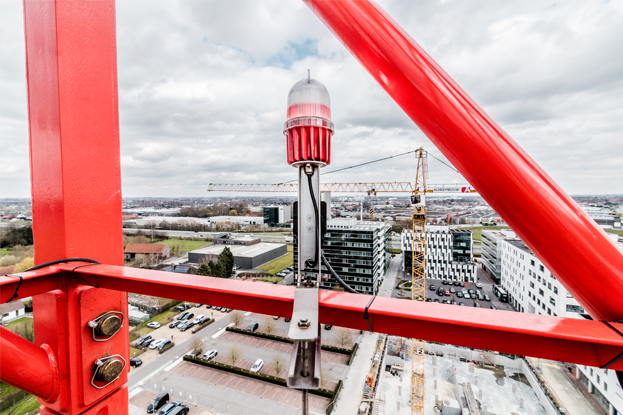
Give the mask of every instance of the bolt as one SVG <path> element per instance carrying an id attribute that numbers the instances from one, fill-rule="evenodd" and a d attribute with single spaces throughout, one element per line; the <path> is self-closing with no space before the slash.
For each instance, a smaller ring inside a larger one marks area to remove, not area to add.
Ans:
<path id="1" fill-rule="evenodd" d="M 298 326 L 303 329 L 307 329 L 310 325 L 309 319 L 305 318 L 299 319 Z"/>

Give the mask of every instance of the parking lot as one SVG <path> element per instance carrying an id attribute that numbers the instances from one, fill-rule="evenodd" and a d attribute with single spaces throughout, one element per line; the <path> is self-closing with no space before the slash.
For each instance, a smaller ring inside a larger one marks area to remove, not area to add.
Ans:
<path id="1" fill-rule="evenodd" d="M 131 415 L 144 415 L 147 407 L 156 395 L 156 393 L 151 392 L 147 390 L 140 390 L 139 392 L 129 398 L 129 411 Z M 189 415 L 209 415 L 213 413 L 197 407 L 185 401 L 181 401 L 181 404 L 189 407 Z M 174 395 L 170 400 L 171 401 L 176 400 Z"/>
<path id="2" fill-rule="evenodd" d="M 442 280 L 436 279 L 426 279 L 426 298 L 434 300 L 437 299 L 441 304 L 444 300 L 455 301 L 458 303 L 462 303 L 466 306 L 470 306 L 474 307 L 477 302 L 482 308 L 491 308 L 492 305 L 501 310 L 515 311 L 509 303 L 502 303 L 492 292 L 492 288 L 493 284 L 485 274 L 480 267 L 477 267 L 478 284 L 483 288 L 478 288 L 475 283 L 464 282 L 464 287 L 452 285 L 443 285 Z M 464 288 L 467 290 L 471 289 L 475 292 L 480 291 L 484 294 L 488 295 L 491 301 L 488 301 L 469 298 L 460 298 L 454 293 L 450 293 L 450 296 L 442 295 L 438 295 L 437 290 L 440 286 L 449 291 L 451 287 L 456 291 L 460 291 Z M 436 286 L 434 291 L 429 288 L 432 285 Z"/>

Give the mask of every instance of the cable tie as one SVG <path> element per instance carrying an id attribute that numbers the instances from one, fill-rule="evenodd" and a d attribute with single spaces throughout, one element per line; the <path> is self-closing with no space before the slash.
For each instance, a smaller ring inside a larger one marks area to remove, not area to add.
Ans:
<path id="1" fill-rule="evenodd" d="M 622 358 L 623 358 L 623 352 L 619 354 L 599 369 L 607 369 Z M 605 321 L 600 321 L 603 323 L 622 337 L 623 337 L 623 334 L 609 323 Z"/>
<path id="2" fill-rule="evenodd" d="M 376 297 L 376 294 L 372 296 L 372 297 L 365 308 L 364 312 L 363 317 L 367 322 L 369 329 L 370 332 L 373 332 L 371 325 L 371 323 L 369 317 L 368 310 L 372 303 Z"/>
<path id="3" fill-rule="evenodd" d="M 15 299 L 18 298 L 18 292 L 23 282 L 23 277 L 19 275 L 16 275 L 8 274 L 4 276 L 8 277 L 19 278 L 20 282 L 19 280 L 18 286 L 17 286 L 13 295 L 6 303 L 10 303 L 11 302 Z"/>

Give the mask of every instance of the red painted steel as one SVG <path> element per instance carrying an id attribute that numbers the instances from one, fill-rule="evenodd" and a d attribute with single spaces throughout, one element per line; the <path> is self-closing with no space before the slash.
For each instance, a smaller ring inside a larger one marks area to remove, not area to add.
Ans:
<path id="1" fill-rule="evenodd" d="M 24 0 L 25 20 L 33 218 L 36 263 L 74 257 L 85 257 L 116 265 L 123 265 L 117 81 L 115 4 L 113 0 L 81 2 L 62 0 L 40 2 Z M 101 413 L 127 414 L 127 401 L 123 411 L 108 409 L 105 396 L 121 396 L 114 390 L 123 390 L 124 377 L 113 385 L 96 392 L 85 378 L 93 369 L 93 356 L 86 352 L 96 346 L 83 343 L 85 330 L 81 316 L 85 308 L 78 303 L 82 294 L 95 289 L 77 286 L 70 278 L 61 278 L 61 289 L 33 296 L 35 338 L 37 345 L 48 344 L 56 357 L 62 382 L 58 399 L 52 403 L 43 403 L 51 410 L 62 413 L 88 413 L 95 400 L 99 401 Z M 107 343 L 110 354 L 119 354 L 129 360 L 127 323 L 120 333 Z M 89 305 L 89 314 L 104 312 L 109 305 L 94 294 Z M 127 316 L 127 299 L 124 292 L 104 293 L 113 296 L 119 307 Z M 41 285 L 52 286 L 56 277 L 47 277 Z"/>
<path id="2" fill-rule="evenodd" d="M 20 287 L 20 279 L 13 277 L 0 276 L 0 303 L 5 303 L 10 300 L 18 287 L 19 288 L 17 300 L 28 297 L 40 294 L 57 289 L 61 288 L 59 269 L 55 267 L 48 267 L 43 269 L 19 274 L 24 278 Z"/>
<path id="3" fill-rule="evenodd" d="M 54 401 L 58 395 L 60 380 L 56 359 L 47 345 L 39 347 L 28 341 L 4 327 L 0 327 L 0 363 L 2 382 L 5 378 L 13 380 L 13 385 L 29 393 L 37 395 L 46 400 Z"/>
<path id="4" fill-rule="evenodd" d="M 303 0 L 353 54 L 375 79 L 450 161 L 516 232 L 594 318 L 609 321 L 623 320 L 623 254 L 596 224 L 499 125 L 494 122 L 423 49 L 378 6 L 370 1 L 358 0 Z"/>
<path id="5" fill-rule="evenodd" d="M 618 334 L 601 322 L 467 307 L 460 307 L 460 313 L 453 313 L 457 306 L 420 302 L 413 302 L 377 296 L 369 309 L 372 328 L 376 332 L 508 353 L 538 357 L 599 367 L 604 365 L 623 351 L 623 337 Z M 76 270 L 76 273 L 92 284 L 102 288 L 117 289 L 138 293 L 251 311 L 268 315 L 291 316 L 295 287 L 253 283 L 190 275 L 181 280 L 173 273 L 104 265 L 95 265 Z M 362 330 L 368 330 L 367 322 L 363 318 L 364 309 L 370 300 L 369 296 L 322 290 L 320 294 L 320 318 L 323 324 L 330 324 Z M 610 368 L 623 370 L 623 359 Z M 612 323 L 618 330 L 623 331 L 623 324 Z M 61 269 L 72 269 L 67 265 L 62 265 Z"/>

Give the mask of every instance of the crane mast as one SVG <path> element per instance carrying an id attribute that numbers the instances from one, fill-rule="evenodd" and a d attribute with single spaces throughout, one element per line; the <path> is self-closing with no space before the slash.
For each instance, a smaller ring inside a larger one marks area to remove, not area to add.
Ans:
<path id="1" fill-rule="evenodd" d="M 412 237 L 412 300 L 419 301 L 425 301 L 426 286 L 425 274 L 426 268 L 426 216 L 425 207 L 426 181 L 428 177 L 428 170 L 426 153 L 421 147 L 417 154 L 417 166 L 414 191 L 411 197 L 414 207 Z M 424 349 L 424 341 L 419 339 L 411 339 L 410 357 L 411 361 L 411 409 L 413 415 L 424 415 L 425 360 Z"/>

